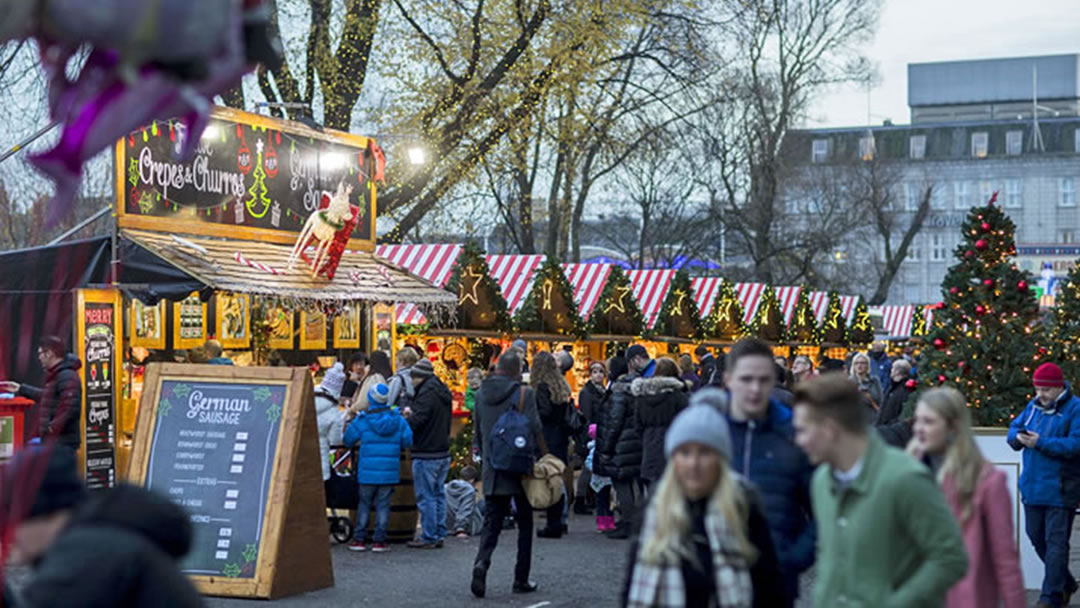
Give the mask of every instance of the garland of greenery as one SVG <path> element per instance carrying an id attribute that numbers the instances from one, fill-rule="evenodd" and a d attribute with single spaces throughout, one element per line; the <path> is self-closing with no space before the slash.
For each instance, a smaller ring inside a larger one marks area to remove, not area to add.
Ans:
<path id="1" fill-rule="evenodd" d="M 859 296 L 855 309 L 853 323 L 850 332 L 850 343 L 854 346 L 866 346 L 873 342 L 874 338 L 874 329 L 868 312 L 868 308 L 862 296 Z"/>
<path id="2" fill-rule="evenodd" d="M 683 270 L 679 270 L 673 278 L 651 334 L 690 339 L 700 339 L 704 334 L 699 312 L 694 295 L 689 274 Z"/>
<path id="3" fill-rule="evenodd" d="M 823 331 L 817 321 L 808 296 L 809 291 L 804 285 L 800 290 L 792 317 L 792 322 L 788 332 L 788 340 L 793 343 L 813 345 L 820 345 L 823 339 Z"/>
<path id="4" fill-rule="evenodd" d="M 613 265 L 596 306 L 590 318 L 588 326 L 588 334 L 611 334 L 610 328 L 617 322 L 624 322 L 628 325 L 626 332 L 619 332 L 615 335 L 622 335 L 641 336 L 645 330 L 644 318 L 633 296 L 632 287 L 627 276 L 619 266 Z"/>
<path id="5" fill-rule="evenodd" d="M 759 338 L 768 342 L 778 344 L 785 341 L 786 329 L 779 303 L 772 286 L 766 285 L 761 296 L 761 301 L 751 324 L 751 332 Z"/>
<path id="6" fill-rule="evenodd" d="M 823 343 L 832 346 L 846 346 L 848 343 L 848 333 L 846 321 L 844 317 L 839 296 L 835 291 L 830 291 L 828 295 L 828 303 L 825 315 L 821 326 Z"/>
<path id="7" fill-rule="evenodd" d="M 463 329 L 492 329 L 506 333 L 513 333 L 514 325 L 505 300 L 498 284 L 491 276 L 484 252 L 475 242 L 471 241 L 465 244 L 456 266 L 447 284 L 447 289 L 458 295 L 458 320 Z M 494 312 L 494 318 L 488 326 L 479 322 L 482 316 Z M 469 277 L 474 277 L 475 284 L 466 284 Z M 489 308 L 485 309 L 479 305 L 485 302 Z"/>
<path id="8" fill-rule="evenodd" d="M 560 263 L 550 254 L 536 271 L 533 285 L 521 306 L 515 319 L 518 332 L 553 333 L 581 338 L 587 335 L 587 324 L 581 319 L 571 286 Z M 555 324 L 545 323 L 545 317 L 554 316 Z M 543 308 L 545 304 L 550 307 L 546 316 Z"/>
<path id="9" fill-rule="evenodd" d="M 708 317 L 704 322 L 705 334 L 708 338 L 715 339 L 725 342 L 735 342 L 748 335 L 748 329 L 744 321 L 744 312 L 731 282 L 724 280 L 720 286 L 716 301 Z"/>

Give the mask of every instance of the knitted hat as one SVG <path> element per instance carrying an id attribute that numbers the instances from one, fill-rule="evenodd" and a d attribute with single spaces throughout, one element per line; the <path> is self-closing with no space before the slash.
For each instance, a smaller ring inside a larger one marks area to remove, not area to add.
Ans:
<path id="1" fill-rule="evenodd" d="M 715 387 L 705 387 L 692 394 L 689 401 L 689 406 L 703 405 L 711 407 L 723 414 L 729 413 L 729 398 L 726 390 Z"/>
<path id="2" fill-rule="evenodd" d="M 713 407 L 689 406 L 674 419 L 665 436 L 664 451 L 667 458 L 681 445 L 694 442 L 706 445 L 724 456 L 726 460 L 731 460 L 731 439 L 728 424 L 724 416 Z"/>
<path id="3" fill-rule="evenodd" d="M 346 378 L 342 362 L 337 362 L 331 368 L 327 370 L 319 386 L 320 389 L 329 394 L 335 398 L 340 398 L 342 389 Z"/>
<path id="4" fill-rule="evenodd" d="M 527 345 L 526 341 L 521 339 L 517 339 L 512 342 L 511 347 L 521 350 L 522 354 L 527 353 Z"/>
<path id="5" fill-rule="evenodd" d="M 634 344 L 627 349 L 625 357 L 628 362 L 639 356 L 648 358 L 649 356 L 647 351 L 644 346 L 638 344 Z"/>
<path id="6" fill-rule="evenodd" d="M 74 450 L 62 445 L 55 445 L 51 449 L 38 446 L 26 448 L 0 472 L 3 483 L 0 489 L 0 510 L 4 514 L 19 517 L 19 513 L 10 513 L 11 506 L 10 501 L 17 494 L 30 490 L 36 490 L 36 494 L 23 518 L 30 519 L 48 515 L 57 511 L 75 507 L 83 501 L 86 495 L 84 484 L 77 474 Z"/>
<path id="7" fill-rule="evenodd" d="M 1037 368 L 1033 376 L 1033 383 L 1034 387 L 1064 388 L 1065 382 L 1063 373 L 1059 366 L 1053 363 L 1047 363 L 1043 364 Z"/>
<path id="8" fill-rule="evenodd" d="M 428 378 L 434 376 L 434 369 L 432 363 L 426 358 L 418 361 L 411 369 L 411 377 L 415 379 L 418 378 Z"/>
<path id="9" fill-rule="evenodd" d="M 389 399 L 389 389 L 387 385 L 383 383 L 377 383 L 369 389 L 367 394 L 369 405 L 373 407 L 377 405 L 381 406 L 387 404 Z"/>

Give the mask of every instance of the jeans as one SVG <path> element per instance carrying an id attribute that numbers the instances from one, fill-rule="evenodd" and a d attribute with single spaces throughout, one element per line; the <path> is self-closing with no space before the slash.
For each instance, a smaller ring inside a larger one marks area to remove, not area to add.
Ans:
<path id="1" fill-rule="evenodd" d="M 421 540 L 426 543 L 435 543 L 447 537 L 446 516 L 446 502 L 444 484 L 449 471 L 451 457 L 435 459 L 413 459 L 412 467 L 414 486 L 421 523 Z"/>
<path id="2" fill-rule="evenodd" d="M 1057 607 L 1063 605 L 1064 594 L 1077 588 L 1077 582 L 1069 571 L 1069 544 L 1074 517 L 1074 510 L 1065 508 L 1024 505 L 1026 522 L 1026 532 L 1039 557 L 1044 563 L 1045 571 L 1040 600 L 1048 605 Z"/>
<path id="3" fill-rule="evenodd" d="M 475 562 L 487 568 L 490 564 L 493 553 L 496 547 L 504 518 L 511 514 L 511 501 L 513 500 L 516 510 L 514 514 L 517 524 L 518 541 L 516 566 L 514 572 L 515 582 L 528 582 L 531 568 L 531 554 L 533 534 L 533 510 L 525 495 L 522 493 L 515 496 L 503 495 L 485 497 L 484 519 L 479 550 Z"/>
<path id="4" fill-rule="evenodd" d="M 385 543 L 387 536 L 387 530 L 389 523 L 391 498 L 394 490 L 394 485 L 381 485 L 359 484 L 358 489 L 359 498 L 356 515 L 356 522 L 354 536 L 355 541 L 364 541 L 370 509 L 374 504 L 375 512 L 373 543 Z"/>

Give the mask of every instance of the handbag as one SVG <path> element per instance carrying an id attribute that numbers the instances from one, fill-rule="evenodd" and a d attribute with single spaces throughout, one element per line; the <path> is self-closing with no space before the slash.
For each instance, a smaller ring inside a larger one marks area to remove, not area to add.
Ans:
<path id="1" fill-rule="evenodd" d="M 535 509 L 546 509 L 558 503 L 562 496 L 563 486 L 563 476 L 566 466 L 564 462 L 552 454 L 548 453 L 541 457 L 533 467 L 533 472 L 522 477 L 522 485 L 527 498 L 531 506 Z"/>
<path id="2" fill-rule="evenodd" d="M 573 401 L 573 399 L 567 403 L 564 414 L 564 424 L 571 436 L 577 436 L 585 429 L 585 421 L 583 417 Z"/>

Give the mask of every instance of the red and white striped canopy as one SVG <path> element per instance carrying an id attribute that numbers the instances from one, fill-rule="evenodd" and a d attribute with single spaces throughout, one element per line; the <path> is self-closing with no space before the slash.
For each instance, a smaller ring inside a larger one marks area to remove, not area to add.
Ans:
<path id="1" fill-rule="evenodd" d="M 935 311 L 935 307 L 931 305 L 924 306 L 925 323 L 928 332 L 932 325 Z"/>
<path id="2" fill-rule="evenodd" d="M 491 277 L 498 283 L 511 315 L 516 314 L 532 286 L 535 272 L 545 259 L 545 255 L 488 255 L 486 259 L 489 267 Z"/>
<path id="3" fill-rule="evenodd" d="M 828 306 L 828 292 L 822 291 L 816 291 L 810 293 L 808 296 L 809 302 L 816 319 L 819 324 L 822 322 Z"/>
<path id="4" fill-rule="evenodd" d="M 853 321 L 856 306 L 858 302 L 858 296 L 839 296 L 842 314 L 846 322 L 850 327 Z"/>
<path id="5" fill-rule="evenodd" d="M 786 326 L 790 325 L 794 310 L 802 288 L 798 286 L 789 286 L 787 287 L 777 287 L 775 290 L 779 304 L 784 320 Z"/>
<path id="6" fill-rule="evenodd" d="M 633 295 L 642 312 L 647 328 L 652 329 L 655 323 L 676 271 L 672 270 L 632 270 L 627 273 L 633 291 Z"/>
<path id="7" fill-rule="evenodd" d="M 723 280 L 717 277 L 698 277 L 691 279 L 691 285 L 697 307 L 701 318 L 703 319 L 707 317 L 711 311 Z"/>
<path id="8" fill-rule="evenodd" d="M 915 306 L 881 306 L 884 333 L 888 336 L 893 337 L 910 337 L 914 320 Z"/>
<path id="9" fill-rule="evenodd" d="M 461 245 L 433 244 L 413 244 L 411 245 L 383 245 L 376 248 L 377 255 L 434 284 L 439 287 L 446 287 L 462 249 Z M 399 303 L 396 308 L 396 324 L 421 324 L 427 321 L 418 307 L 412 303 Z"/>
<path id="10" fill-rule="evenodd" d="M 607 264 L 579 264 L 563 264 L 562 268 L 572 288 L 579 314 L 582 319 L 587 320 L 596 306 L 600 296 L 611 272 L 611 266 Z"/>
<path id="11" fill-rule="evenodd" d="M 739 302 L 744 312 L 744 323 L 749 324 L 755 315 L 766 285 L 762 283 L 737 283 L 735 287 Z"/>

